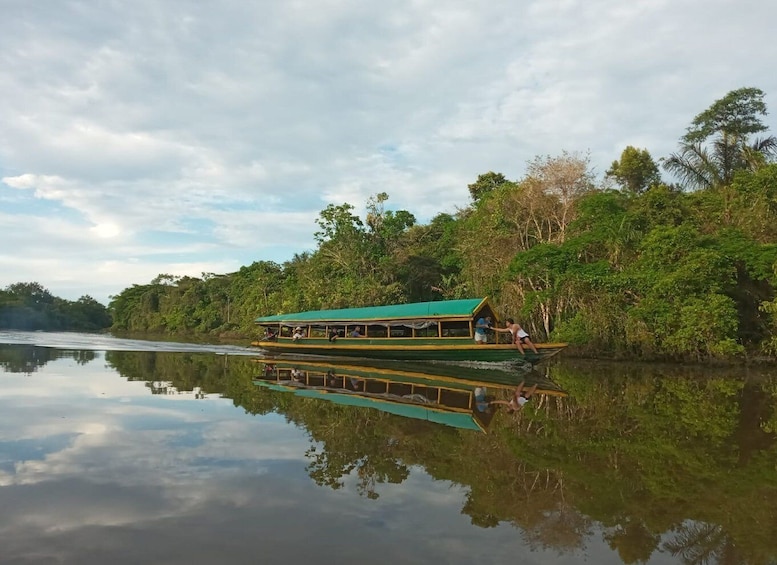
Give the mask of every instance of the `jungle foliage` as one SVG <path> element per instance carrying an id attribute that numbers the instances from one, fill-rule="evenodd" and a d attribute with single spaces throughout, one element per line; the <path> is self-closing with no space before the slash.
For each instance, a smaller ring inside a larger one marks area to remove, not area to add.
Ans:
<path id="1" fill-rule="evenodd" d="M 388 193 L 381 192 L 366 202 L 366 218 L 358 217 L 352 204 L 330 205 L 319 214 L 316 249 L 293 257 L 283 265 L 261 260 L 230 274 L 205 274 L 200 278 L 161 275 L 147 285 L 133 285 L 112 298 L 113 330 L 245 336 L 253 334 L 252 321 L 258 316 L 295 311 L 467 297 L 489 296 L 500 312 L 517 317 L 538 341 L 569 341 L 583 355 L 691 360 L 777 354 L 777 165 L 774 161 L 777 141 L 774 137 L 754 137 L 765 132 L 763 92 L 753 87 L 733 91 L 694 118 L 674 155 L 655 161 L 647 150 L 628 146 L 599 182 L 586 155 L 566 152 L 529 161 L 524 178 L 513 181 L 496 172 L 486 172 L 468 186 L 472 201 L 465 208 L 435 216 L 428 224 L 419 224 L 411 211 L 387 209 Z M 677 183 L 663 182 L 658 165 L 677 179 Z"/>
<path id="2" fill-rule="evenodd" d="M 15 283 L 0 291 L 0 329 L 61 331 L 59 330 L 82 331 L 95 331 L 107 329 L 111 326 L 112 318 L 107 308 L 87 294 L 76 301 L 70 301 L 54 296 L 40 284 L 34 283 Z"/>

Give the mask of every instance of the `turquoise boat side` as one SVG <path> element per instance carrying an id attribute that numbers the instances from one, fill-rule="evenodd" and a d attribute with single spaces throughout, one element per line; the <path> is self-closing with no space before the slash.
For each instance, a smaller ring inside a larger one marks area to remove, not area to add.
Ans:
<path id="1" fill-rule="evenodd" d="M 312 389 L 298 389 L 292 386 L 256 380 L 254 384 L 273 390 L 281 392 L 291 392 L 297 396 L 322 400 L 332 402 L 336 404 L 376 409 L 380 411 L 408 418 L 424 420 L 456 428 L 474 431 L 484 431 L 483 427 L 474 417 L 471 411 L 453 411 L 432 407 L 400 402 L 391 402 L 383 399 L 366 397 L 353 394 L 348 394 Z"/>

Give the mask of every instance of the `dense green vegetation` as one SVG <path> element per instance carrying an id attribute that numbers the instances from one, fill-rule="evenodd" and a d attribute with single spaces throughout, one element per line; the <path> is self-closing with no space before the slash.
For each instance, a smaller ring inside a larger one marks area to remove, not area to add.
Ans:
<path id="1" fill-rule="evenodd" d="M 637 358 L 700 359 L 777 354 L 777 164 L 773 163 L 777 141 L 774 137 L 753 138 L 765 130 L 763 92 L 750 87 L 733 91 L 698 115 L 681 139 L 678 152 L 659 162 L 680 181 L 677 185 L 662 182 L 658 164 L 647 150 L 627 147 L 598 184 L 586 157 L 571 153 L 536 158 L 528 164 L 526 177 L 512 182 L 500 173 L 486 172 L 470 185 L 471 205 L 452 214 L 440 213 L 427 225 L 418 224 L 411 212 L 386 210 L 387 193 L 379 193 L 368 202 L 366 219 L 355 216 L 352 204 L 330 205 L 320 213 L 317 250 L 299 255 L 282 265 L 260 261 L 228 275 L 204 275 L 201 279 L 161 276 L 147 285 L 136 285 L 117 295 L 111 303 L 115 329 L 135 331 L 250 334 L 255 316 L 291 311 L 488 295 L 502 313 L 518 316 L 539 340 L 565 340 L 577 346 L 579 353 Z"/>
<path id="2" fill-rule="evenodd" d="M 61 330 L 84 331 L 94 331 L 107 329 L 111 326 L 112 318 L 107 308 L 86 294 L 76 301 L 70 301 L 56 297 L 38 283 L 17 283 L 0 290 L 0 329 L 35 330 L 57 331 Z"/>
<path id="3" fill-rule="evenodd" d="M 774 357 L 777 353 L 777 172 L 775 136 L 765 136 L 763 92 L 752 87 L 732 91 L 695 117 L 679 142 L 678 152 L 656 161 L 646 149 L 627 147 L 599 181 L 586 156 L 574 153 L 537 157 L 528 163 L 526 175 L 515 182 L 496 172 L 481 174 L 469 187 L 471 203 L 453 213 L 440 213 L 427 224 L 419 224 L 412 212 L 387 209 L 388 194 L 382 191 L 366 202 L 366 218 L 356 216 L 353 204 L 330 205 L 319 213 L 316 250 L 299 254 L 282 264 L 261 260 L 230 274 L 205 274 L 200 278 L 160 275 L 148 284 L 136 284 L 115 296 L 109 305 L 115 331 L 218 335 L 246 338 L 255 332 L 252 322 L 257 316 L 294 311 L 455 298 L 488 296 L 503 315 L 517 317 L 538 341 L 569 341 L 579 354 L 628 358 L 688 360 L 735 359 L 745 356 Z M 661 179 L 661 168 L 678 181 L 672 184 Z"/>

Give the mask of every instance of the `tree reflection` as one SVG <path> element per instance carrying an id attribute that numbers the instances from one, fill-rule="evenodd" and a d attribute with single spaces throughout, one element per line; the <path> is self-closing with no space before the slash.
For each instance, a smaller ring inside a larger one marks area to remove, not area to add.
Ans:
<path id="1" fill-rule="evenodd" d="M 708 523 L 688 521 L 681 525 L 672 539 L 664 543 L 662 547 L 674 556 L 679 556 L 686 565 L 706 565 L 710 564 L 733 565 L 743 565 L 749 562 L 739 550 L 722 526 Z"/>
<path id="2" fill-rule="evenodd" d="M 382 495 L 381 486 L 406 481 L 411 468 L 421 468 L 433 478 L 466 488 L 462 511 L 480 528 L 511 523 L 530 546 L 567 553 L 583 548 L 599 523 L 603 525 L 605 541 L 625 563 L 647 562 L 658 548 L 685 563 L 774 563 L 777 541 L 771 533 L 777 529 L 777 490 L 774 404 L 777 399 L 777 377 L 770 375 L 741 377 L 725 372 L 702 375 L 674 367 L 590 366 L 561 365 L 554 368 L 553 379 L 571 394 L 569 399 L 542 398 L 517 414 L 497 411 L 486 435 L 474 433 L 357 407 L 344 406 L 258 387 L 252 380 L 258 368 L 249 361 L 206 355 L 110 353 L 110 362 L 129 378 L 170 383 L 179 390 L 215 391 L 254 415 L 275 411 L 310 434 L 307 471 L 315 484 L 338 490 L 353 480 L 355 491 L 369 500 Z"/>
<path id="3" fill-rule="evenodd" d="M 775 430 L 769 427 L 769 421 L 775 416 L 774 397 L 765 390 L 763 380 L 747 379 L 743 387 L 739 398 L 740 406 L 738 424 L 732 436 L 732 441 L 739 446 L 739 464 L 743 466 L 747 464 L 756 453 L 773 447 L 775 442 Z"/>
<path id="4" fill-rule="evenodd" d="M 49 363 L 58 359 L 73 359 L 78 365 L 84 365 L 96 359 L 96 352 L 89 350 L 60 350 L 52 348 L 29 345 L 10 345 L 0 344 L 0 365 L 6 372 L 31 374 Z"/>
<path id="5" fill-rule="evenodd" d="M 409 476 L 409 469 L 401 460 L 402 450 L 395 439 L 382 433 L 386 426 L 381 421 L 387 419 L 387 415 L 379 413 L 368 414 L 366 418 L 354 418 L 354 413 L 350 409 L 333 406 L 326 406 L 328 415 L 333 416 L 329 425 L 310 427 L 311 439 L 321 444 L 321 451 L 314 444 L 305 454 L 310 460 L 307 470 L 311 478 L 319 485 L 337 489 L 343 487 L 345 478 L 355 472 L 357 479 L 356 489 L 359 494 L 370 499 L 378 499 L 377 486 L 384 483 L 399 484 Z"/>
<path id="6" fill-rule="evenodd" d="M 651 532 L 643 522 L 626 518 L 620 525 L 604 533 L 604 539 L 612 549 L 616 551 L 625 564 L 646 563 L 659 545 L 660 536 Z"/>

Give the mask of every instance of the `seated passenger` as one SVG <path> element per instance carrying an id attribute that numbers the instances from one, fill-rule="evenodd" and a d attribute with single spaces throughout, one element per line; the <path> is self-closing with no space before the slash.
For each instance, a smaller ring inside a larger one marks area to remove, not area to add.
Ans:
<path id="1" fill-rule="evenodd" d="M 335 342 L 338 337 L 338 333 L 336 329 L 331 329 L 328 335 L 328 340 L 331 342 Z"/>
<path id="2" fill-rule="evenodd" d="M 517 348 L 521 354 L 525 354 L 525 350 L 524 345 L 528 345 L 535 354 L 538 354 L 537 348 L 531 340 L 528 333 L 517 323 L 511 318 L 507 318 L 504 329 L 498 328 L 492 328 L 498 332 L 509 332 L 511 335 L 511 341 Z"/>
<path id="3" fill-rule="evenodd" d="M 514 412 L 522 409 L 527 402 L 528 402 L 535 392 L 537 388 L 537 383 L 527 390 L 524 390 L 525 383 L 521 382 L 515 391 L 512 398 L 508 401 L 500 400 L 493 400 L 488 404 L 502 404 L 506 405 L 509 411 Z"/>
<path id="4" fill-rule="evenodd" d="M 355 327 L 351 334 L 352 339 L 353 338 L 357 338 L 362 337 L 364 336 L 360 333 L 360 329 L 357 325 L 357 327 Z"/>
<path id="5" fill-rule="evenodd" d="M 273 328 L 267 328 L 265 329 L 264 340 L 267 341 L 277 341 L 277 334 Z"/>
<path id="6" fill-rule="evenodd" d="M 302 328 L 300 327 L 296 327 L 293 334 L 292 339 L 296 342 L 305 337 L 305 335 Z"/>

